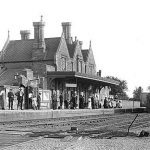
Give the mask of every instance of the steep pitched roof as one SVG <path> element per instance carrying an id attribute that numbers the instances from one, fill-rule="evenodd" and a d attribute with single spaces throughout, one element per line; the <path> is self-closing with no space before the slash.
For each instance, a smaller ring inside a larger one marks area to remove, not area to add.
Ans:
<path id="1" fill-rule="evenodd" d="M 68 49 L 70 57 L 71 58 L 75 57 L 74 56 L 75 48 L 76 48 L 76 44 L 74 43 L 72 44 L 67 44 Z"/>
<path id="2" fill-rule="evenodd" d="M 87 61 L 89 53 L 89 49 L 83 49 L 85 50 L 81 50 L 84 61 L 85 63 Z"/>
<path id="3" fill-rule="evenodd" d="M 32 55 L 32 51 L 30 50 L 32 50 L 33 42 L 35 40 L 13 40 L 15 41 L 10 41 L 7 46 L 4 52 L 4 57 L 3 55 L 4 59 L 3 58 L 4 62 L 20 61 L 27 61 L 31 60 Z M 0 60 L 1 62 L 2 58 L 2 56 Z"/>
<path id="4" fill-rule="evenodd" d="M 5 50 L 4 56 L 2 56 L 0 57 L 0 61 L 2 61 L 2 57 L 4 57 L 4 62 L 21 61 L 31 61 L 32 59 L 32 49 L 34 41 L 34 39 L 31 39 L 27 40 L 18 40 L 10 41 Z M 45 59 L 54 59 L 54 55 L 56 52 L 61 38 L 59 37 L 55 37 L 57 38 L 47 38 L 45 39 L 46 49 L 46 55 Z"/>
<path id="5" fill-rule="evenodd" d="M 62 37 L 58 37 L 54 38 L 49 38 L 45 39 L 46 49 L 46 53 L 47 53 L 45 58 L 46 60 L 49 59 L 54 59 L 54 55 L 56 54 L 61 38 Z"/>
<path id="6" fill-rule="evenodd" d="M 18 82 L 15 80 L 15 76 L 18 72 L 20 74 L 22 71 L 22 69 L 8 69 L 6 70 L 0 74 L 0 86 L 9 85 L 13 85 L 11 84 Z"/>

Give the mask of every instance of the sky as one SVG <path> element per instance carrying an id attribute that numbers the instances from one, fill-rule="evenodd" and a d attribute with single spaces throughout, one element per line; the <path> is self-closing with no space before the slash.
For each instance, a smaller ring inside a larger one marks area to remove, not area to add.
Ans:
<path id="1" fill-rule="evenodd" d="M 83 48 L 88 48 L 90 40 L 92 44 L 92 49 L 94 54 L 97 70 L 102 70 L 102 77 L 108 76 L 112 76 L 117 77 L 122 80 L 127 80 L 128 89 L 127 93 L 131 98 L 133 92 L 135 88 L 141 86 L 144 90 L 145 93 L 150 85 L 150 70 L 149 68 L 150 62 L 150 2 L 149 0 L 2 0 L 0 6 L 0 48 L 1 50 L 7 38 L 8 29 L 10 32 L 10 40 L 16 40 L 20 39 L 20 30 L 31 30 L 31 38 L 33 38 L 33 22 L 37 22 L 40 21 L 40 16 L 43 15 L 43 20 L 45 21 L 45 25 L 44 34 L 45 38 L 52 37 L 60 37 L 62 33 L 61 22 L 72 22 L 71 30 L 71 34 L 74 40 L 76 35 L 78 40 L 83 41 Z"/>

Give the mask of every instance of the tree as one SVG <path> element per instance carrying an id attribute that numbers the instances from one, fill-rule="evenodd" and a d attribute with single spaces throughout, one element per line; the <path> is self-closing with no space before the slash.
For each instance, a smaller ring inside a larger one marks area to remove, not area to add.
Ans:
<path id="1" fill-rule="evenodd" d="M 107 76 L 106 78 L 114 80 L 119 82 L 119 85 L 111 85 L 111 90 L 110 94 L 113 95 L 117 95 L 119 99 L 128 99 L 128 94 L 127 96 L 126 92 L 128 89 L 127 82 L 125 80 L 121 80 L 116 77 L 111 76 Z"/>
<path id="2" fill-rule="evenodd" d="M 140 86 L 134 90 L 133 93 L 133 97 L 135 101 L 140 101 L 141 97 L 141 93 L 143 92 L 143 88 Z"/>
<path id="3" fill-rule="evenodd" d="M 150 86 L 148 86 L 147 89 L 150 93 Z"/>
<path id="4" fill-rule="evenodd" d="M 150 113 L 150 93 L 148 93 L 146 97 L 147 101 L 146 105 L 148 113 L 149 111 Z"/>

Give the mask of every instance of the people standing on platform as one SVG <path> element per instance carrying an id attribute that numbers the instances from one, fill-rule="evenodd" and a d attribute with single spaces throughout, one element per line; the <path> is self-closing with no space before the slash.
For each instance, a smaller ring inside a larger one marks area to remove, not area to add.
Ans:
<path id="1" fill-rule="evenodd" d="M 111 98 L 109 98 L 108 104 L 109 108 L 113 108 L 113 106 Z"/>
<path id="2" fill-rule="evenodd" d="M 64 108 L 66 109 L 70 108 L 70 106 L 69 95 L 66 91 L 64 94 Z"/>
<path id="3" fill-rule="evenodd" d="M 99 100 L 98 102 L 98 108 L 101 108 L 102 106 L 101 102 Z"/>
<path id="4" fill-rule="evenodd" d="M 88 109 L 92 109 L 91 99 L 91 95 L 88 99 Z"/>
<path id="5" fill-rule="evenodd" d="M 81 95 L 80 94 L 79 101 L 79 109 L 83 109 L 84 107 L 84 97 Z"/>
<path id="6" fill-rule="evenodd" d="M 113 108 L 116 108 L 116 102 L 113 98 Z"/>
<path id="7" fill-rule="evenodd" d="M 19 88 L 19 91 L 15 94 L 17 97 L 18 102 L 17 107 L 18 110 L 20 106 L 21 111 L 23 108 L 22 109 L 23 105 L 22 107 L 23 103 L 23 99 L 24 93 L 22 88 Z"/>
<path id="8" fill-rule="evenodd" d="M 28 108 L 31 109 L 32 109 L 32 104 L 33 92 L 31 90 L 29 93 L 29 102 L 28 106 L 29 104 Z"/>
<path id="9" fill-rule="evenodd" d="M 37 109 L 40 110 L 41 98 L 41 93 L 38 93 L 37 98 Z"/>
<path id="10" fill-rule="evenodd" d="M 63 98 L 62 92 L 59 97 L 60 103 L 60 107 L 62 110 Z"/>
<path id="11" fill-rule="evenodd" d="M 57 96 L 55 90 L 52 95 L 52 102 L 53 110 L 57 109 Z"/>
<path id="12" fill-rule="evenodd" d="M 9 111 L 10 109 L 13 110 L 13 104 L 14 98 L 14 94 L 11 88 L 8 93 L 8 97 L 9 107 Z"/>
<path id="13" fill-rule="evenodd" d="M 100 108 L 98 106 L 98 101 L 99 103 L 97 93 L 95 96 L 95 109 L 96 109 Z"/>
<path id="14" fill-rule="evenodd" d="M 123 102 L 119 101 L 118 106 L 118 108 L 122 108 L 122 103 Z"/>
<path id="15" fill-rule="evenodd" d="M 69 103 L 67 97 L 66 97 L 64 101 L 64 105 L 67 110 L 69 107 Z"/>
<path id="16" fill-rule="evenodd" d="M 91 101 L 92 109 L 95 109 L 95 100 L 93 95 L 91 98 Z"/>
<path id="17" fill-rule="evenodd" d="M 104 103 L 104 108 L 108 108 L 108 101 L 106 97 L 105 96 Z"/>
<path id="18" fill-rule="evenodd" d="M 32 100 L 32 108 L 35 110 L 37 110 L 37 98 L 34 94 Z"/>
<path id="19" fill-rule="evenodd" d="M 20 108 L 22 111 L 23 107 L 23 103 L 24 91 L 23 90 L 25 89 L 21 88 L 20 89 Z"/>
<path id="20" fill-rule="evenodd" d="M 18 100 L 17 107 L 17 111 L 19 109 L 20 99 L 20 91 L 16 91 L 18 92 L 14 94 L 17 96 L 17 102 Z"/>
<path id="21" fill-rule="evenodd" d="M 74 109 L 75 97 L 73 93 L 71 96 L 70 105 L 70 109 Z"/>
<path id="22" fill-rule="evenodd" d="M 0 101 L 1 109 L 4 110 L 5 108 L 4 109 L 5 105 L 4 107 L 4 101 L 5 97 L 4 99 L 5 92 L 3 88 L 0 93 Z"/>
<path id="23" fill-rule="evenodd" d="M 71 102 L 70 106 L 71 104 L 70 108 L 72 109 L 75 109 L 77 105 L 77 96 L 74 94 L 76 93 L 72 94 L 71 100 L 70 104 Z"/>

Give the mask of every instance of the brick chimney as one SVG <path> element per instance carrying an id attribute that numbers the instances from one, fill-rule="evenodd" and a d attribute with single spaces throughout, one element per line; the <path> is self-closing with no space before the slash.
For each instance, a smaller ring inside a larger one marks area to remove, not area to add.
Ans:
<path id="1" fill-rule="evenodd" d="M 71 33 L 71 22 L 63 22 L 62 25 L 62 29 L 65 36 L 65 38 L 68 44 L 72 44 Z"/>
<path id="2" fill-rule="evenodd" d="M 101 70 L 98 71 L 98 76 L 101 77 Z"/>
<path id="3" fill-rule="evenodd" d="M 82 50 L 83 41 L 79 41 L 79 43 Z"/>
<path id="4" fill-rule="evenodd" d="M 45 51 L 45 45 L 44 34 L 44 30 L 45 22 L 43 22 L 42 17 L 44 16 L 41 16 L 41 21 L 39 22 L 33 22 L 34 30 L 34 39 L 33 48 L 32 59 L 42 59 Z"/>
<path id="5" fill-rule="evenodd" d="M 20 32 L 21 36 L 21 40 L 26 40 L 30 38 L 30 31 L 28 30 L 21 30 Z"/>

